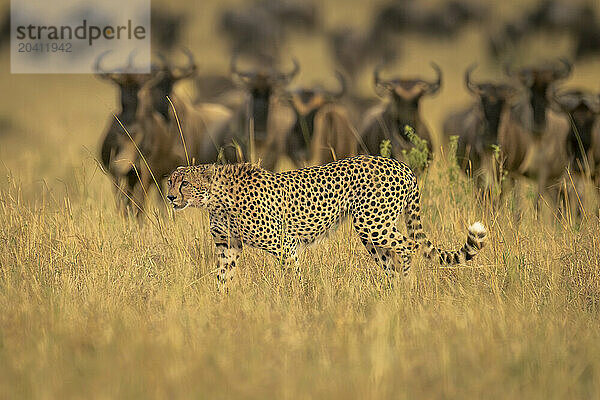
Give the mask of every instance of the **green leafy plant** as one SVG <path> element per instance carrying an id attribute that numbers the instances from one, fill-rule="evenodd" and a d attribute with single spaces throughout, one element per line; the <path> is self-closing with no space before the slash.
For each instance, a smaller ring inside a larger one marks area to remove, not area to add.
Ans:
<path id="1" fill-rule="evenodd" d="M 390 140 L 386 139 L 380 143 L 380 155 L 383 157 L 390 158 L 392 154 L 392 145 Z"/>
<path id="2" fill-rule="evenodd" d="M 409 166 L 416 171 L 422 171 L 426 169 L 429 163 L 429 149 L 427 140 L 421 139 L 415 132 L 413 127 L 406 125 L 404 128 L 405 135 L 413 145 L 412 149 L 402 151 L 403 156 Z"/>

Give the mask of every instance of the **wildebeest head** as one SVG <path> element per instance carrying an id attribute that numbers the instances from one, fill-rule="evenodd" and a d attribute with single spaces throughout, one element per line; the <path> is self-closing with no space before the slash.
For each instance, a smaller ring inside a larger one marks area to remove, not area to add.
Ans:
<path id="1" fill-rule="evenodd" d="M 533 117 L 534 129 L 542 129 L 545 125 L 545 113 L 549 103 L 550 88 L 556 81 L 564 79 L 568 77 L 572 70 L 572 65 L 566 59 L 560 59 L 556 62 L 542 64 L 534 66 L 524 67 L 517 71 L 513 71 L 510 66 L 506 65 L 506 72 L 508 76 L 515 77 L 519 80 L 522 85 L 528 89 L 529 93 L 531 106 L 533 110 Z"/>
<path id="2" fill-rule="evenodd" d="M 510 84 L 491 82 L 481 82 L 477 83 L 472 80 L 471 75 L 478 64 L 472 64 L 465 72 L 464 77 L 465 85 L 470 92 L 477 97 L 480 102 L 486 124 L 486 133 L 490 134 L 488 139 L 492 142 L 496 141 L 501 115 L 505 107 L 517 93 L 517 89 Z"/>
<path id="3" fill-rule="evenodd" d="M 293 68 L 288 72 L 283 72 L 273 67 L 266 67 L 243 70 L 239 69 L 237 63 L 237 55 L 234 55 L 231 60 L 230 68 L 232 75 L 241 82 L 245 90 L 249 93 L 251 98 L 252 116 L 254 120 L 254 126 L 256 131 L 265 133 L 266 129 L 270 99 L 276 90 L 286 86 L 298 73 L 300 69 L 297 59 L 293 59 Z"/>
<path id="4" fill-rule="evenodd" d="M 534 66 L 523 67 L 517 71 L 513 71 L 509 65 L 506 66 L 506 72 L 508 76 L 516 76 L 523 85 L 534 90 L 544 89 L 545 90 L 555 81 L 567 78 L 570 74 L 572 70 L 572 66 L 570 62 L 561 58 L 557 62 L 551 63 L 547 63 Z"/>
<path id="5" fill-rule="evenodd" d="M 477 83 L 472 80 L 471 75 L 477 65 L 473 64 L 466 70 L 464 75 L 465 85 L 471 93 L 478 97 L 486 114 L 494 114 L 499 115 L 503 108 L 517 93 L 517 89 L 513 86 L 506 83 L 484 82 Z"/>
<path id="6" fill-rule="evenodd" d="M 398 110 L 406 110 L 417 111 L 420 99 L 425 95 L 432 95 L 438 92 L 442 83 L 442 73 L 438 65 L 432 62 L 431 65 L 437 75 L 435 81 L 428 81 L 421 79 L 403 79 L 397 78 L 389 80 L 382 80 L 380 76 L 381 65 L 375 68 L 373 76 L 376 93 L 380 96 L 389 95 L 392 99 Z"/>
<path id="7" fill-rule="evenodd" d="M 96 60 L 94 68 L 98 77 L 105 80 L 111 81 L 119 87 L 120 95 L 121 111 L 119 117 L 122 123 L 129 123 L 133 121 L 137 109 L 138 101 L 138 94 L 143 85 L 151 79 L 152 74 L 136 73 L 130 73 L 129 71 L 133 70 L 133 63 L 134 53 L 130 55 L 127 65 L 121 68 L 113 69 L 110 73 L 104 69 L 101 64 L 103 59 L 108 52 L 104 52 Z"/>
<path id="8" fill-rule="evenodd" d="M 341 73 L 336 71 L 336 77 L 339 83 L 339 89 L 336 91 L 328 90 L 319 85 L 311 87 L 304 87 L 286 91 L 286 98 L 298 116 L 305 116 L 318 110 L 325 105 L 339 100 L 346 93 L 346 83 L 344 77 Z"/>
<path id="9" fill-rule="evenodd" d="M 247 91 L 251 94 L 253 98 L 266 97 L 270 96 L 275 88 L 284 87 L 296 76 L 300 68 L 296 59 L 293 59 L 293 69 L 289 72 L 283 72 L 273 67 L 248 69 L 243 71 L 238 68 L 237 61 L 237 55 L 234 55 L 231 60 L 230 67 L 232 75 L 241 81 Z"/>
<path id="10" fill-rule="evenodd" d="M 600 96 L 584 90 L 556 91 L 553 95 L 553 103 L 557 105 L 560 110 L 568 114 L 570 118 L 571 127 L 568 142 L 568 149 L 571 154 L 577 154 L 578 159 L 581 155 L 582 151 L 584 152 L 591 148 L 592 142 L 593 126 L 600 112 Z"/>
<path id="11" fill-rule="evenodd" d="M 159 54 L 161 61 L 161 65 L 158 69 L 153 78 L 148 84 L 151 88 L 151 92 L 153 108 L 158 112 L 163 115 L 167 121 L 169 118 L 168 110 L 169 108 L 169 103 L 166 97 L 171 95 L 175 83 L 181 80 L 193 76 L 197 71 L 197 67 L 192 54 L 186 47 L 182 49 L 187 59 L 187 64 L 180 66 L 175 66 L 163 56 Z"/>

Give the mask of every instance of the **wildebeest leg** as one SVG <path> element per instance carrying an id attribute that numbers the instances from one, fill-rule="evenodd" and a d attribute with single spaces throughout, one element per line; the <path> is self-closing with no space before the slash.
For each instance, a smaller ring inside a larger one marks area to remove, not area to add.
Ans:
<path id="1" fill-rule="evenodd" d="M 547 169 L 543 165 L 539 173 L 537 184 L 537 192 L 535 201 L 535 205 L 536 213 L 539 215 L 541 208 L 542 203 L 554 210 L 556 210 L 558 190 L 561 189 L 556 187 L 552 191 L 548 186 L 549 181 Z M 562 179 L 561 181 L 560 181 L 562 186 Z"/>
<path id="2" fill-rule="evenodd" d="M 135 183 L 131 190 L 132 193 L 131 198 L 131 206 L 130 208 L 135 215 L 140 219 L 145 213 L 145 207 L 148 193 L 151 189 L 152 181 L 152 177 L 148 169 L 142 166 L 139 170 L 132 171 L 135 177 L 131 180 Z"/>
<path id="3" fill-rule="evenodd" d="M 499 201 L 501 201 L 506 198 L 510 203 L 508 204 L 512 212 L 514 219 L 515 223 L 519 223 L 522 217 L 521 200 L 521 193 L 518 182 L 513 174 L 508 174 L 500 183 L 501 191 L 501 195 Z"/>
<path id="4" fill-rule="evenodd" d="M 124 180 L 125 187 L 117 190 L 119 191 L 118 195 L 121 197 L 121 202 L 122 210 L 126 211 L 129 206 L 131 206 L 134 199 L 134 191 L 135 187 L 138 182 L 138 178 L 134 170 L 132 168 L 125 177 Z"/>

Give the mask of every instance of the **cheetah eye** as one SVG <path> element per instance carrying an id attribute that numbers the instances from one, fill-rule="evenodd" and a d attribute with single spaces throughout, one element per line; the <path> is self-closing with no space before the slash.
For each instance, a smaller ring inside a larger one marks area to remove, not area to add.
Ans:
<path id="1" fill-rule="evenodd" d="M 170 179 L 168 179 L 168 185 L 171 186 L 172 186 L 172 180 Z"/>
<path id="2" fill-rule="evenodd" d="M 187 181 L 182 181 L 181 186 L 184 187 L 188 186 L 189 184 L 189 182 Z"/>

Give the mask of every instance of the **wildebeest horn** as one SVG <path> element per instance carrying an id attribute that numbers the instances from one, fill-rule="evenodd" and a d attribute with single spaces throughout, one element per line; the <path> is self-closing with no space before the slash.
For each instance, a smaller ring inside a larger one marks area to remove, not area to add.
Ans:
<path id="1" fill-rule="evenodd" d="M 373 82 L 375 86 L 376 87 L 380 85 L 381 83 L 380 73 L 382 68 L 383 68 L 383 63 L 379 63 L 375 68 L 373 72 Z"/>
<path id="2" fill-rule="evenodd" d="M 346 92 L 347 88 L 346 81 L 344 75 L 339 71 L 335 71 L 335 74 L 338 81 L 340 85 L 340 88 L 338 92 L 331 93 L 332 97 L 336 98 L 337 99 L 341 98 Z"/>
<path id="3" fill-rule="evenodd" d="M 187 78 L 193 75 L 197 70 L 197 66 L 195 62 L 194 57 L 191 51 L 187 48 L 183 46 L 182 51 L 186 56 L 188 60 L 188 64 L 183 67 L 171 68 L 171 72 L 173 79 L 178 80 Z"/>
<path id="4" fill-rule="evenodd" d="M 101 61 L 106 55 L 112 51 L 110 49 L 105 51 L 98 56 L 94 65 L 94 69 L 97 75 L 101 78 L 110 80 L 120 85 L 123 81 L 122 77 L 117 73 L 105 71 L 101 66 Z"/>
<path id="5" fill-rule="evenodd" d="M 441 86 L 442 82 L 442 73 L 440 68 L 436 63 L 432 62 L 430 64 L 432 68 L 436 71 L 437 76 L 437 80 L 433 82 L 428 84 L 427 93 L 430 94 L 434 94 L 438 92 Z"/>
<path id="6" fill-rule="evenodd" d="M 559 61 L 559 65 L 554 69 L 556 79 L 563 79 L 569 76 L 572 70 L 572 65 L 569 61 L 564 58 L 559 58 L 558 63 Z"/>
<path id="7" fill-rule="evenodd" d="M 382 80 L 380 74 L 381 70 L 384 66 L 384 63 L 379 63 L 375 68 L 373 72 L 373 81 L 375 93 L 379 96 L 384 96 L 386 92 L 393 90 L 389 82 Z M 382 89 L 386 91 L 382 91 Z"/>
<path id="8" fill-rule="evenodd" d="M 286 73 L 281 73 L 279 79 L 287 83 L 291 81 L 298 73 L 300 69 L 300 66 L 298 60 L 294 57 L 292 60 L 293 65 L 293 69 L 290 72 Z"/>
<path id="9" fill-rule="evenodd" d="M 472 82 L 470 76 L 472 72 L 476 69 L 478 65 L 477 63 L 472 63 L 466 70 L 464 76 L 465 85 L 470 92 L 476 95 L 479 95 L 480 91 L 478 85 Z"/>
<path id="10" fill-rule="evenodd" d="M 155 52 L 157 59 L 158 57 L 159 63 L 158 68 L 161 70 L 169 70 L 170 68 L 169 62 L 168 61 L 164 54 L 163 54 L 160 52 Z"/>
<path id="11" fill-rule="evenodd" d="M 242 78 L 250 79 L 256 76 L 256 72 L 255 70 L 247 71 L 240 71 L 237 65 L 238 55 L 236 52 L 232 57 L 230 63 L 230 71 L 232 75 Z"/>
<path id="12" fill-rule="evenodd" d="M 106 54 L 110 53 L 113 50 L 107 50 L 103 52 L 102 52 L 96 59 L 94 66 L 94 70 L 99 74 L 108 74 L 107 72 L 103 70 L 101 66 L 101 62 L 102 58 L 106 56 Z"/>
<path id="13" fill-rule="evenodd" d="M 130 73 L 134 66 L 134 62 L 136 53 L 137 52 L 135 48 L 134 50 L 132 50 L 130 54 L 129 54 L 127 67 L 126 68 Z"/>
<path id="14" fill-rule="evenodd" d="M 582 101 L 583 93 L 579 91 L 566 91 L 555 88 L 551 92 L 551 99 L 558 105 L 561 110 L 566 112 L 570 112 L 576 108 Z"/>

